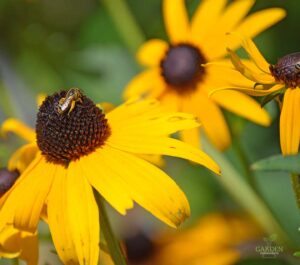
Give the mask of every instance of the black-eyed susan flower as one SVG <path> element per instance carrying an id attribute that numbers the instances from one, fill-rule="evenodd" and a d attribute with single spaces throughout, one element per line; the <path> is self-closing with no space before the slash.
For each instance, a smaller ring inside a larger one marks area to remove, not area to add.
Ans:
<path id="1" fill-rule="evenodd" d="M 275 65 L 269 64 L 265 59 L 251 39 L 244 38 L 242 46 L 243 45 L 253 64 L 245 64 L 233 51 L 229 50 L 233 64 L 236 67 L 230 71 L 237 71 L 241 73 L 244 80 L 237 81 L 233 80 L 231 87 L 227 87 L 233 90 L 240 91 L 253 96 L 266 96 L 265 101 L 277 98 L 282 105 L 280 117 L 280 144 L 283 155 L 290 155 L 298 153 L 300 137 L 300 128 L 298 120 L 300 113 L 300 57 L 300 53 L 295 53 L 287 55 L 279 59 Z M 228 88 L 223 87 L 221 90 Z"/>
<path id="2" fill-rule="evenodd" d="M 252 247 L 248 247 L 255 241 L 261 240 L 263 233 L 259 227 L 247 216 L 236 214 L 226 214 L 217 212 L 206 215 L 199 220 L 197 224 L 190 228 L 176 233 L 166 233 L 150 237 L 140 233 L 124 241 L 127 250 L 127 254 L 130 264 L 141 265 L 155 264 L 158 265 L 183 265 L 188 264 L 194 265 L 198 264 L 205 265 L 231 265 L 236 263 L 244 255 L 248 255 L 244 252 Z"/>
<path id="3" fill-rule="evenodd" d="M 285 11 L 278 8 L 272 8 L 256 12 L 248 16 L 248 12 L 255 2 L 254 0 L 236 0 L 226 6 L 227 0 L 205 0 L 199 5 L 190 23 L 184 4 L 184 0 L 163 0 L 163 10 L 166 30 L 169 37 L 170 43 L 157 39 L 150 40 L 141 47 L 137 54 L 138 61 L 148 69 L 136 76 L 128 85 L 125 91 L 125 98 L 138 95 L 157 98 L 171 111 L 181 111 L 194 114 L 199 118 L 208 137 L 219 149 L 224 150 L 230 143 L 230 133 L 220 107 L 224 108 L 261 125 L 270 125 L 270 119 L 268 115 L 253 99 L 235 91 L 224 91 L 209 98 L 208 95 L 213 88 L 219 85 L 227 85 L 235 76 L 228 76 L 227 72 L 220 72 L 218 68 L 206 68 L 201 65 L 211 61 L 223 59 L 229 63 L 225 58 L 226 52 L 225 41 L 225 33 L 233 30 L 244 33 L 247 37 L 254 37 L 280 20 L 285 16 Z M 199 147 L 199 134 L 198 129 L 184 130 L 181 135 L 183 140 Z M 239 48 L 239 40 L 233 44 L 234 49 Z"/>
<path id="4" fill-rule="evenodd" d="M 138 156 L 140 154 L 168 155 L 187 159 L 207 167 L 218 174 L 219 168 L 213 160 L 201 151 L 178 140 L 170 138 L 169 135 L 180 130 L 191 129 L 199 125 L 192 115 L 181 113 L 164 112 L 156 100 L 131 100 L 114 109 L 106 115 L 87 97 L 80 92 L 79 98 L 72 98 L 66 90 L 46 97 L 39 109 L 36 125 L 36 140 L 32 140 L 32 132 L 24 130 L 11 120 L 10 128 L 32 141 L 21 150 L 26 153 L 26 148 L 31 153 L 34 145 L 36 149 L 35 157 L 20 177 L 5 200 L 0 212 L 0 227 L 7 223 L 11 223 L 18 229 L 35 232 L 43 207 L 47 205 L 47 217 L 54 244 L 61 259 L 65 264 L 97 264 L 99 252 L 99 220 L 97 204 L 94 197 L 93 188 L 99 192 L 119 213 L 124 214 L 132 207 L 135 201 L 159 219 L 173 227 L 178 226 L 190 213 L 188 202 L 184 194 L 171 178 L 158 168 Z M 3 127 L 9 129 L 6 122 Z"/>
<path id="5" fill-rule="evenodd" d="M 0 233 L 0 258 L 6 258 L 10 259 L 15 258 L 19 258 L 26 261 L 28 265 L 36 265 L 38 260 L 38 241 L 37 234 L 19 230 L 15 228 L 10 224 L 6 224 Z M 0 203 L 2 203 L 4 196 L 8 196 L 9 191 L 16 181 L 20 175 L 19 171 L 15 169 L 13 170 L 9 170 L 6 168 L 0 168 Z"/>

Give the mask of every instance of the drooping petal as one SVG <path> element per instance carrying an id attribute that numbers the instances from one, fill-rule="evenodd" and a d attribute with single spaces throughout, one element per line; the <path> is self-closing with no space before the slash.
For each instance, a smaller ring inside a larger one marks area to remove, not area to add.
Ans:
<path id="1" fill-rule="evenodd" d="M 261 125 L 269 126 L 271 122 L 271 119 L 269 115 L 255 100 L 248 96 L 243 94 L 236 91 L 221 91 L 223 92 L 215 93 L 212 97 L 212 99 L 224 108 L 252 121 Z"/>
<path id="2" fill-rule="evenodd" d="M 172 179 L 161 170 L 149 163 L 135 156 L 108 146 L 98 150 L 99 157 L 111 165 L 115 164 L 120 165 L 112 168 L 113 174 L 118 176 L 123 179 L 125 191 L 129 191 L 131 198 L 159 219 L 172 227 L 176 227 L 182 223 L 190 214 L 190 210 L 188 202 L 184 194 Z"/>
<path id="3" fill-rule="evenodd" d="M 263 56 L 254 43 L 250 38 L 246 38 L 243 36 L 239 34 L 236 33 L 232 35 L 237 35 L 242 41 L 242 45 L 248 55 L 253 61 L 260 70 L 266 73 L 270 73 L 269 67 L 270 65 Z"/>
<path id="4" fill-rule="evenodd" d="M 21 174 L 33 160 L 35 157 L 38 151 L 38 148 L 36 144 L 34 143 L 30 143 L 28 144 L 27 144 L 18 149 L 17 150 L 11 157 L 8 164 L 8 169 L 12 171 L 17 169 Z"/>
<path id="5" fill-rule="evenodd" d="M 216 92 L 216 94 L 223 91 L 228 90 L 239 91 L 248 95 L 253 96 L 265 96 L 275 92 L 284 88 L 284 84 L 277 84 L 275 85 L 269 89 L 250 88 L 238 87 L 231 86 L 219 88 L 212 91 L 211 92 L 209 96 L 213 96 Z"/>
<path id="6" fill-rule="evenodd" d="M 35 134 L 34 130 L 29 127 L 20 121 L 16 119 L 11 118 L 6 120 L 5 120 L 2 125 L 1 130 L 3 134 L 6 134 L 10 132 L 14 133 L 28 142 L 35 142 Z"/>
<path id="7" fill-rule="evenodd" d="M 70 162 L 67 172 L 66 188 L 67 202 L 67 208 L 66 208 L 69 227 L 79 260 L 79 265 L 97 265 L 99 256 L 99 242 L 100 236 L 99 217 L 98 208 L 94 196 L 93 191 L 91 187 L 83 173 L 84 173 L 79 165 L 81 162 Z"/>
<path id="8" fill-rule="evenodd" d="M 207 155 L 202 151 L 192 146 L 175 139 L 166 137 L 158 137 L 139 135 L 140 134 L 133 135 L 127 134 L 129 135 L 120 135 L 115 137 L 113 136 L 107 140 L 107 144 L 117 149 L 138 154 L 159 154 L 177 157 L 189 160 L 202 165 L 208 168 L 217 174 L 219 174 L 220 170 L 217 164 Z"/>
<path id="9" fill-rule="evenodd" d="M 215 30 L 212 26 L 219 18 L 221 13 L 225 6 L 227 1 L 225 0 L 205 0 L 201 2 L 201 3 L 198 7 L 192 19 L 191 24 L 191 30 L 192 40 L 200 44 L 205 41 L 205 39 L 206 35 L 210 33 L 211 30 Z"/>
<path id="10" fill-rule="evenodd" d="M 293 155 L 298 153 L 300 134 L 300 126 L 299 122 L 300 108 L 300 93 L 299 89 L 292 89 L 290 88 L 286 90 L 284 97 L 283 106 L 281 111 L 280 120 L 280 140 L 281 148 L 283 155 Z"/>
<path id="11" fill-rule="evenodd" d="M 275 82 L 275 80 L 273 76 L 264 72 L 260 71 L 260 73 L 258 68 L 257 70 L 259 71 L 252 71 L 254 70 L 250 68 L 243 62 L 242 61 L 235 52 L 229 49 L 228 48 L 229 55 L 233 64 L 238 71 L 247 78 L 255 82 L 263 84 L 274 84 Z"/>
<path id="12" fill-rule="evenodd" d="M 231 141 L 230 136 L 229 130 L 226 123 L 225 119 L 220 109 L 213 100 L 209 99 L 207 94 L 200 89 L 198 93 L 197 93 L 189 100 L 184 101 L 183 110 L 189 113 L 192 113 L 198 117 L 201 124 L 201 128 L 203 128 L 207 136 L 212 142 L 216 146 L 221 150 L 225 149 L 229 146 Z"/>
<path id="13" fill-rule="evenodd" d="M 48 197 L 47 206 L 49 227 L 51 232 L 52 237 L 55 248 L 60 258 L 64 264 L 69 265 L 79 265 L 78 258 L 73 239 L 69 223 L 69 219 L 67 210 L 68 204 L 66 191 L 67 175 L 66 170 L 62 167 L 58 167 L 55 176 L 54 181 L 50 193 Z M 79 217 L 75 218 L 78 219 Z"/>
<path id="14" fill-rule="evenodd" d="M 188 36 L 189 32 L 189 21 L 188 16 L 185 5 L 185 1 L 183 0 L 163 0 L 163 12 L 165 25 L 167 33 L 172 44 L 173 43 L 178 43 L 187 41 Z"/>
<path id="15" fill-rule="evenodd" d="M 159 66 L 160 62 L 164 57 L 169 47 L 169 46 L 165 41 L 158 39 L 152 39 L 143 44 L 138 51 L 136 56 L 139 63 L 146 66 Z"/>
<path id="16" fill-rule="evenodd" d="M 88 156 L 85 156 L 80 159 L 80 165 L 81 169 L 91 185 L 99 192 L 104 199 L 108 202 L 120 213 L 124 215 L 129 208 L 130 210 L 133 206 L 133 202 L 129 191 L 128 191 L 123 179 L 114 172 L 114 165 L 117 165 L 117 162 L 111 164 L 106 160 L 106 156 L 99 155 L 97 151 L 95 153 Z M 98 162 L 101 161 L 101 163 Z"/>
<path id="17" fill-rule="evenodd" d="M 152 68 L 141 73 L 136 76 L 129 82 L 125 88 L 125 90 L 124 95 L 125 99 L 129 99 L 133 97 L 138 97 L 138 96 L 142 97 L 142 96 L 146 95 L 154 88 L 155 84 L 155 80 L 158 80 L 160 77 L 160 71 L 158 67 L 154 68 Z"/>
<path id="18" fill-rule="evenodd" d="M 35 232 L 37 228 L 37 226 L 45 200 L 51 187 L 55 168 L 55 166 L 46 162 L 44 158 L 39 155 L 37 156 L 20 177 L 12 188 L 4 203 L 0 212 L 1 227 L 7 223 L 13 222 L 15 227 L 24 231 Z"/>

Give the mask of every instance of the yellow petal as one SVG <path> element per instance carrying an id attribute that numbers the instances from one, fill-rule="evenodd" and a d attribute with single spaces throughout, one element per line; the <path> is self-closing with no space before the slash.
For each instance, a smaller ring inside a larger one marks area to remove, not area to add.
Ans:
<path id="1" fill-rule="evenodd" d="M 163 168 L 165 165 L 166 164 L 165 161 L 161 155 L 150 155 L 140 154 L 139 157 L 159 167 Z"/>
<path id="2" fill-rule="evenodd" d="M 247 14 L 256 1 L 254 0 L 243 0 L 241 1 L 234 1 L 229 4 L 224 11 L 216 23 L 214 33 L 219 32 L 224 36 L 224 34 L 230 31 L 238 25 L 238 24 Z"/>
<path id="3" fill-rule="evenodd" d="M 152 39 L 143 44 L 137 53 L 137 60 L 138 60 L 140 64 L 147 66 L 158 66 L 160 65 L 160 61 L 164 58 L 169 47 L 169 46 L 165 41 L 157 39 Z"/>
<path id="4" fill-rule="evenodd" d="M 194 129 L 184 130 L 180 131 L 180 137 L 182 140 L 182 141 L 191 145 L 198 148 L 201 148 L 200 137 L 200 133 L 198 128 L 192 128 Z"/>
<path id="5" fill-rule="evenodd" d="M 113 168 L 113 172 L 123 179 L 125 191 L 129 190 L 131 198 L 159 219 L 172 227 L 176 227 L 182 223 L 190 214 L 190 210 L 188 202 L 184 194 L 172 179 L 161 170 L 147 162 L 135 156 L 107 146 L 99 150 L 98 152 L 109 165 L 118 165 Z"/>
<path id="6" fill-rule="evenodd" d="M 250 88 L 238 87 L 233 87 L 235 86 L 229 87 L 231 86 L 225 87 L 221 87 L 212 91 L 209 96 L 211 97 L 212 96 L 216 93 L 216 94 L 225 90 L 228 90 L 239 91 L 248 95 L 253 96 L 265 96 L 282 89 L 284 88 L 284 85 L 282 84 L 277 84 L 275 85 L 269 89 Z"/>
<path id="7" fill-rule="evenodd" d="M 286 14 L 284 10 L 279 8 L 270 8 L 253 13 L 245 18 L 242 22 L 240 22 L 238 26 L 230 28 L 230 31 L 238 32 L 248 38 L 252 38 L 270 27 L 285 17 Z M 228 31 L 218 35 L 212 34 L 209 37 L 208 42 L 204 44 L 205 51 L 209 56 L 210 60 L 214 60 L 218 58 L 223 57 L 226 53 L 225 44 L 227 40 L 225 35 Z M 231 41 L 230 46 L 233 50 L 237 49 L 241 44 L 240 40 L 236 39 L 233 41 Z M 235 1 L 235 3 L 242 2 L 244 1 Z"/>
<path id="8" fill-rule="evenodd" d="M 68 214 L 67 210 L 68 204 L 66 191 L 67 175 L 66 169 L 62 167 L 57 167 L 57 169 L 54 180 L 48 199 L 47 207 L 48 211 L 48 218 L 49 226 L 55 248 L 60 258 L 64 264 L 69 265 L 79 265 L 78 259 L 70 227 Z M 76 220 L 79 218 L 77 216 Z"/>
<path id="9" fill-rule="evenodd" d="M 63 210 L 67 211 L 68 224 L 79 260 L 80 265 L 98 265 L 100 232 L 99 221 L 99 215 L 97 206 L 92 189 L 79 165 L 82 162 L 70 162 L 67 172 L 67 177 L 65 190 L 67 197 L 67 208 Z"/>
<path id="10" fill-rule="evenodd" d="M 234 91 L 223 91 L 215 94 L 211 98 L 221 106 L 234 113 L 250 120 L 261 125 L 269 126 L 271 122 L 271 119 L 268 113 L 253 99 L 248 96 L 238 92 Z"/>
<path id="11" fill-rule="evenodd" d="M 109 123 L 114 135 L 125 135 L 136 134 L 157 136 L 162 135 L 167 135 L 175 133 L 182 130 L 195 128 L 199 127 L 199 123 L 194 116 L 190 114 L 177 112 L 171 113 L 166 113 L 163 112 L 159 113 L 154 113 L 148 117 L 143 120 L 137 120 L 133 118 L 132 119 L 128 118 L 128 119 L 121 123 L 120 122 L 116 123 L 111 122 Z"/>
<path id="12" fill-rule="evenodd" d="M 210 99 L 209 99 L 207 94 L 200 90 L 199 93 L 194 95 L 191 99 L 184 102 L 183 110 L 184 110 L 197 116 L 202 125 L 201 128 L 203 128 L 207 136 L 212 142 L 216 146 L 221 150 L 225 149 L 229 146 L 231 142 L 229 130 L 226 123 L 225 119 L 219 107 Z"/>
<path id="13" fill-rule="evenodd" d="M 251 69 L 244 63 L 241 60 L 236 53 L 229 49 L 228 50 L 229 54 L 232 62 L 236 69 L 243 75 L 247 78 L 255 82 L 262 84 L 272 84 L 276 83 L 276 82 L 273 76 L 269 74 L 267 74 L 263 72 L 256 72 Z"/>
<path id="14" fill-rule="evenodd" d="M 19 256 L 21 251 L 21 232 L 13 227 L 12 225 L 8 225 L 4 227 L 0 233 L 0 257 L 9 258 L 14 258 Z"/>
<path id="15" fill-rule="evenodd" d="M 249 38 L 252 38 L 267 29 L 281 20 L 286 16 L 286 12 L 284 9 L 278 8 L 268 8 L 270 9 L 265 9 L 254 13 L 245 18 L 244 21 L 234 30 Z M 237 48 L 239 45 L 239 41 L 237 40 L 235 44 L 236 45 L 231 46 Z"/>
<path id="16" fill-rule="evenodd" d="M 292 89 L 290 88 L 286 90 L 284 97 L 283 106 L 281 111 L 280 120 L 280 138 L 281 148 L 283 155 L 293 155 L 298 153 L 300 133 L 299 117 L 300 113 L 300 93 L 299 89 Z"/>
<path id="17" fill-rule="evenodd" d="M 12 171 L 17 169 L 20 173 L 22 173 L 34 159 L 38 151 L 38 148 L 36 144 L 34 143 L 31 143 L 27 144 L 18 149 L 17 150 L 10 158 L 8 165 L 8 169 Z"/>
<path id="18" fill-rule="evenodd" d="M 16 134 L 20 137 L 29 142 L 35 142 L 35 138 L 36 139 L 34 130 L 29 127 L 20 121 L 16 119 L 11 118 L 6 120 L 5 120 L 2 125 L 1 130 L 4 135 L 10 132 L 12 132 Z"/>
<path id="19" fill-rule="evenodd" d="M 41 212 L 52 183 L 55 167 L 53 164 L 48 163 L 38 154 L 34 161 L 28 167 L 11 189 L 11 191 L 4 204 L 0 212 L 0 218 L 2 222 L 7 223 L 13 221 L 15 227 L 22 230 L 28 231 L 32 233 L 36 231 Z"/>
<path id="20" fill-rule="evenodd" d="M 201 2 L 192 18 L 191 27 L 192 40 L 200 44 L 205 40 L 206 35 L 210 33 L 211 30 L 215 30 L 212 26 L 219 18 L 221 13 L 225 6 L 227 1 L 225 0 L 205 0 Z"/>
<path id="21" fill-rule="evenodd" d="M 91 185 L 100 193 L 102 197 L 114 207 L 118 212 L 122 214 L 126 214 L 126 210 L 133 208 L 133 202 L 130 196 L 130 192 L 128 191 L 123 179 L 119 175 L 115 173 L 114 168 L 116 163 L 110 165 L 101 152 L 96 152 L 88 156 L 85 156 L 80 159 L 80 167 L 81 167 L 85 177 L 86 177 Z M 98 162 L 101 161 L 101 163 Z"/>
<path id="22" fill-rule="evenodd" d="M 138 97 L 139 98 L 132 98 L 124 103 L 115 108 L 105 116 L 108 118 L 110 124 L 117 124 L 127 122 L 125 121 L 129 119 L 142 120 L 142 121 L 146 118 L 150 116 L 151 117 L 162 110 L 158 101 L 154 99 L 144 99 L 144 100 Z"/>
<path id="23" fill-rule="evenodd" d="M 185 6 L 185 1 L 183 0 L 163 0 L 163 12 L 165 25 L 167 33 L 171 41 L 171 43 L 175 43 L 186 42 L 188 37 L 189 31 L 189 24 L 188 15 Z"/>
<path id="24" fill-rule="evenodd" d="M 22 251 L 20 256 L 20 260 L 21 259 L 26 261 L 27 265 L 37 265 L 38 263 L 38 253 L 39 255 L 38 248 L 38 238 L 37 233 L 32 234 L 30 233 L 25 232 L 21 232 L 21 245 Z"/>
<path id="25" fill-rule="evenodd" d="M 201 265 L 218 265 L 231 264 L 235 264 L 240 258 L 240 254 L 237 250 L 229 248 L 223 248 L 225 249 L 219 248 L 221 249 L 217 249 L 214 251 L 218 253 L 209 253 L 203 257 L 197 259 Z"/>
<path id="26" fill-rule="evenodd" d="M 153 137 L 141 136 L 129 134 L 125 135 L 112 136 L 107 140 L 107 144 L 117 149 L 129 152 L 140 154 L 158 154 L 172 156 L 181 158 L 186 159 L 191 161 L 202 165 L 208 168 L 217 174 L 219 174 L 220 170 L 217 164 L 207 155 L 202 151 L 192 146 L 175 139 L 166 137 Z"/>
<path id="27" fill-rule="evenodd" d="M 271 65 L 265 60 L 265 59 L 252 40 L 241 35 L 236 33 L 232 34 L 235 35 L 237 35 L 242 41 L 242 45 L 248 55 L 253 61 L 260 70 L 266 73 L 270 74 L 269 66 Z"/>
<path id="28" fill-rule="evenodd" d="M 125 88 L 124 95 L 124 99 L 129 99 L 133 97 L 142 97 L 148 94 L 154 87 L 156 82 L 155 81 L 160 79 L 160 72 L 159 68 L 152 68 L 150 69 L 145 71 L 141 73 L 136 76 L 129 82 Z"/>
<path id="29" fill-rule="evenodd" d="M 48 94 L 43 93 L 39 93 L 37 96 L 36 100 L 38 108 L 39 107 L 40 107 L 45 99 L 46 99 L 47 95 Z"/>

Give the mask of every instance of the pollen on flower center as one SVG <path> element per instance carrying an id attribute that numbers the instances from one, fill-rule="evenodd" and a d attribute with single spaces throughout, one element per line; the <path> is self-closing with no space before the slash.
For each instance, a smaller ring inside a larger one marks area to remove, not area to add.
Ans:
<path id="1" fill-rule="evenodd" d="M 100 109 L 88 98 L 82 94 L 80 102 L 76 102 L 74 109 L 62 113 L 56 110 L 58 105 L 67 95 L 67 91 L 62 91 L 46 98 L 40 108 L 37 117 L 36 128 L 37 144 L 43 155 L 46 157 L 47 161 L 67 166 L 69 162 L 79 159 L 82 156 L 87 155 L 104 144 L 105 141 L 110 134 L 110 130 L 104 115 Z"/>
<path id="2" fill-rule="evenodd" d="M 161 63 L 161 72 L 167 84 L 173 89 L 180 93 L 185 93 L 195 89 L 198 82 L 202 80 L 205 73 L 205 69 L 200 65 L 207 62 L 206 60 L 198 48 L 188 44 L 180 44 L 175 46 L 170 46 L 170 47 Z"/>

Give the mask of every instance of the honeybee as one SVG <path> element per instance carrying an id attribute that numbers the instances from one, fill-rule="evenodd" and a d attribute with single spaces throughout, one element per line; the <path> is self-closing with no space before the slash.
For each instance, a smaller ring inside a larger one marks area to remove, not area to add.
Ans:
<path id="1" fill-rule="evenodd" d="M 58 114 L 62 114 L 66 112 L 69 109 L 68 114 L 70 114 L 74 108 L 77 102 L 83 103 L 82 100 L 82 95 L 81 91 L 77 88 L 72 88 L 70 89 L 69 89 L 65 97 L 64 97 L 60 99 L 56 108 L 56 112 L 57 110 Z"/>

